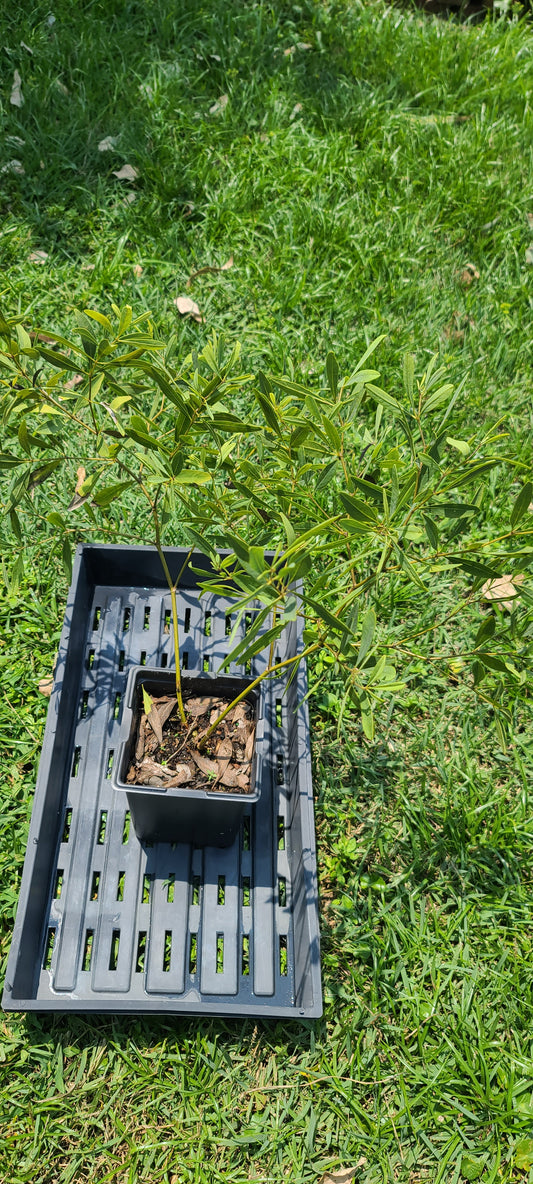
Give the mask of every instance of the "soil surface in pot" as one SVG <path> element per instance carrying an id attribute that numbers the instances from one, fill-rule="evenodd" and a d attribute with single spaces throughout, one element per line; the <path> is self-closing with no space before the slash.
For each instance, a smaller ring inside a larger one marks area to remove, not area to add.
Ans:
<path id="1" fill-rule="evenodd" d="M 145 709 L 140 716 L 136 735 L 134 757 L 127 774 L 127 783 L 162 788 L 185 786 L 189 789 L 238 794 L 250 792 L 251 765 L 255 738 L 254 710 L 252 705 L 244 701 L 235 706 L 206 741 L 205 734 L 231 700 L 208 696 L 196 696 L 183 699 L 188 726 L 183 726 L 177 708 L 177 699 L 170 696 L 145 698 Z"/>

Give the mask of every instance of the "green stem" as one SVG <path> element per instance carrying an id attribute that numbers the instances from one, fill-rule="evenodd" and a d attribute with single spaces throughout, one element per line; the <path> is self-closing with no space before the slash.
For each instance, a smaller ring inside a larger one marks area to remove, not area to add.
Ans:
<path id="1" fill-rule="evenodd" d="M 269 665 L 265 671 L 254 680 L 225 708 L 203 736 L 200 747 L 202 748 L 231 710 L 235 707 L 257 686 L 266 678 L 283 668 L 296 662 L 299 662 L 313 652 L 320 648 L 320 644 L 316 643 L 310 646 L 301 653 L 280 662 L 273 666 Z"/>
<path id="2" fill-rule="evenodd" d="M 170 589 L 172 612 L 173 633 L 174 639 L 176 695 L 181 723 L 185 728 L 187 723 L 183 703 L 181 680 L 180 659 L 178 621 L 178 617 L 175 585 L 171 584 Z"/>

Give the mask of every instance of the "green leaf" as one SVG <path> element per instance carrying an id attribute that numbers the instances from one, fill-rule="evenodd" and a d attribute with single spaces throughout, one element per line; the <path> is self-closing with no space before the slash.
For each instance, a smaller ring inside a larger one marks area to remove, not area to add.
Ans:
<path id="1" fill-rule="evenodd" d="M 524 1138 L 516 1145 L 514 1154 L 515 1166 L 520 1170 L 528 1171 L 533 1165 L 533 1138 Z"/>
<path id="2" fill-rule="evenodd" d="M 339 368 L 337 360 L 333 352 L 329 352 L 326 359 L 326 372 L 329 388 L 333 399 L 336 400 L 338 391 L 338 386 Z"/>
<path id="3" fill-rule="evenodd" d="M 314 613 L 326 624 L 336 632 L 346 634 L 353 638 L 353 633 L 345 624 L 345 623 L 336 617 L 322 604 L 309 596 L 306 596 L 305 603 L 310 606 Z"/>
<path id="4" fill-rule="evenodd" d="M 89 309 L 84 310 L 85 315 L 98 323 L 111 335 L 113 335 L 113 326 L 106 316 L 95 310 Z"/>
<path id="5" fill-rule="evenodd" d="M 467 442 L 452 438 L 453 437 L 446 437 L 446 443 L 452 447 L 462 455 L 467 456 L 471 451 L 471 447 Z"/>
<path id="6" fill-rule="evenodd" d="M 454 488 L 458 488 L 468 483 L 479 476 L 491 470 L 502 463 L 502 460 L 498 458 L 491 458 L 479 463 L 473 463 L 464 473 L 454 476 L 452 484 Z"/>
<path id="7" fill-rule="evenodd" d="M 79 363 L 70 359 L 65 355 L 57 351 L 53 351 L 44 347 L 39 344 L 39 354 L 42 359 L 57 368 L 75 372 L 81 371 Z"/>
<path id="8" fill-rule="evenodd" d="M 439 407 L 444 403 L 448 401 L 454 390 L 453 384 L 446 383 L 437 390 L 431 393 L 426 399 L 422 409 L 424 413 L 430 413 Z"/>
<path id="9" fill-rule="evenodd" d="M 412 404 L 414 388 L 414 358 L 412 354 L 406 353 L 403 360 L 403 375 L 404 387 L 410 401 Z"/>
<path id="10" fill-rule="evenodd" d="M 514 675 L 517 674 L 513 667 L 506 663 L 504 659 L 498 656 L 481 651 L 477 651 L 477 657 L 480 662 L 489 669 L 496 672 L 507 673 Z"/>
<path id="11" fill-rule="evenodd" d="M 134 482 L 130 480 L 110 485 L 100 490 L 94 495 L 93 502 L 100 508 L 106 508 L 114 501 L 127 489 L 132 487 Z"/>
<path id="12" fill-rule="evenodd" d="M 20 553 L 15 560 L 9 573 L 8 582 L 8 594 L 11 598 L 16 595 L 19 589 L 21 580 L 24 573 L 24 564 L 23 553 Z"/>
<path id="13" fill-rule="evenodd" d="M 316 491 L 319 492 L 328 487 L 337 467 L 338 462 L 336 458 L 324 468 L 316 480 L 315 487 Z"/>
<path id="14" fill-rule="evenodd" d="M 488 565 L 477 561 L 466 559 L 460 556 L 448 556 L 448 562 L 459 567 L 466 572 L 476 578 L 489 579 L 501 579 L 501 573 Z"/>
<path id="15" fill-rule="evenodd" d="M 359 668 L 371 647 L 376 625 L 376 615 L 374 609 L 370 608 L 366 613 L 363 619 L 361 631 L 360 647 L 356 661 L 356 664 Z"/>
<path id="16" fill-rule="evenodd" d="M 254 394 L 266 421 L 268 426 L 281 438 L 282 432 L 278 417 L 270 399 L 262 392 L 255 389 Z"/>
<path id="17" fill-rule="evenodd" d="M 514 529 L 527 510 L 532 500 L 533 494 L 533 484 L 529 480 L 523 487 L 515 500 L 511 514 L 510 520 L 511 528 Z"/>
<path id="18" fill-rule="evenodd" d="M 288 393 L 295 394 L 303 398 L 314 394 L 308 388 L 302 385 L 280 377 L 271 374 L 267 374 L 266 377 L 269 382 L 277 386 Z"/>
<path id="19" fill-rule="evenodd" d="M 383 491 L 381 487 L 365 479 L 351 476 L 351 482 L 355 487 L 355 488 L 373 500 L 381 509 L 383 506 Z"/>
<path id="20" fill-rule="evenodd" d="M 235 433 L 236 432 L 258 432 L 260 429 L 260 425 L 243 421 L 236 416 L 228 412 L 222 413 L 214 413 L 211 423 L 215 429 L 222 431 Z"/>
<path id="21" fill-rule="evenodd" d="M 386 392 L 372 383 L 368 383 L 366 388 L 374 397 L 377 402 L 384 407 L 392 411 L 396 414 L 402 414 L 402 408 L 398 401 Z"/>
<path id="22" fill-rule="evenodd" d="M 19 466 L 22 462 L 21 457 L 15 457 L 9 454 L 5 453 L 0 453 L 0 470 L 4 469 L 5 470 L 13 468 Z"/>
<path id="23" fill-rule="evenodd" d="M 340 453 L 342 446 L 342 441 L 341 436 L 335 424 L 323 414 L 321 417 L 321 421 L 324 432 L 332 449 L 336 453 Z"/>
<path id="24" fill-rule="evenodd" d="M 204 485 L 208 483 L 213 479 L 210 473 L 202 470 L 188 470 L 184 469 L 177 475 L 173 479 L 177 485 L 183 485 L 187 486 L 192 485 Z"/>
<path id="25" fill-rule="evenodd" d="M 28 481 L 28 489 L 30 490 L 43 483 L 61 463 L 61 459 L 57 458 L 39 466 L 30 473 Z"/>
<path id="26" fill-rule="evenodd" d="M 361 710 L 361 719 L 364 735 L 369 741 L 373 741 L 375 734 L 375 724 L 373 712 L 367 694 L 361 696 L 360 700 Z"/>
<path id="27" fill-rule="evenodd" d="M 464 515 L 478 513 L 480 508 L 474 504 L 460 503 L 433 503 L 426 508 L 433 513 L 442 512 L 447 518 L 459 518 Z"/>
<path id="28" fill-rule="evenodd" d="M 480 645 L 494 634 L 496 625 L 494 616 L 490 613 L 481 624 L 477 632 L 474 642 L 474 648 L 477 649 Z"/>
<path id="29" fill-rule="evenodd" d="M 153 703 L 153 699 L 147 691 L 144 685 L 142 686 L 143 704 L 143 709 L 146 715 L 150 715 L 152 709 Z"/>
<path id="30" fill-rule="evenodd" d="M 463 1155 L 461 1158 L 461 1174 L 464 1179 L 468 1181 L 476 1181 L 481 1175 L 485 1166 L 485 1157 L 481 1158 L 477 1158 L 470 1155 Z"/>
<path id="31" fill-rule="evenodd" d="M 10 521 L 12 530 L 15 536 L 20 543 L 22 543 L 22 532 L 20 522 L 18 516 L 14 507 L 11 507 L 9 511 Z"/>
<path id="32" fill-rule="evenodd" d="M 340 501 L 347 514 L 355 520 L 366 525 L 368 530 L 377 525 L 377 519 L 376 514 L 373 508 L 368 506 L 359 499 L 355 498 L 351 495 L 342 491 L 338 493 Z"/>
<path id="33" fill-rule="evenodd" d="M 284 511 L 280 511 L 280 515 L 283 525 L 285 533 L 287 539 L 287 543 L 289 547 L 293 544 L 296 538 L 295 532 L 289 520 L 283 512 Z"/>
<path id="34" fill-rule="evenodd" d="M 427 515 L 423 514 L 424 527 L 431 546 L 435 550 L 439 550 L 439 532 L 436 523 Z"/>
<path id="35" fill-rule="evenodd" d="M 367 360 L 375 350 L 380 343 L 386 338 L 387 334 L 381 334 L 371 342 L 357 364 L 355 369 L 349 379 L 349 385 L 356 378 Z"/>
<path id="36" fill-rule="evenodd" d="M 400 546 L 399 546 L 393 541 L 392 543 L 394 551 L 399 561 L 401 567 L 409 577 L 419 588 L 427 593 L 428 589 L 421 579 L 416 569 Z"/>

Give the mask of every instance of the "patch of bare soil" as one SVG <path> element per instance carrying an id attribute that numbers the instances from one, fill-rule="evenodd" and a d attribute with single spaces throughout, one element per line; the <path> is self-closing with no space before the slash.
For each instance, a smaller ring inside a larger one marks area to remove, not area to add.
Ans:
<path id="1" fill-rule="evenodd" d="M 162 788 L 185 786 L 189 789 L 241 794 L 250 792 L 251 766 L 255 737 L 255 724 L 252 705 L 244 701 L 232 709 L 206 741 L 206 733 L 228 704 L 228 700 L 206 696 L 191 697 L 183 701 L 188 727 L 183 727 L 177 708 L 177 699 L 170 696 L 152 697 L 150 711 L 141 713 L 137 732 L 134 757 L 127 775 L 127 783 Z"/>

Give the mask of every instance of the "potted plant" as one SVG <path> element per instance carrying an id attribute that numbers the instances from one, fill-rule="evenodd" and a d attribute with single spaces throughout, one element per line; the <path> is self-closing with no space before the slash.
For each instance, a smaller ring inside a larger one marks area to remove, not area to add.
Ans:
<path id="1" fill-rule="evenodd" d="M 201 588 L 233 599 L 239 624 L 249 615 L 246 636 L 236 639 L 229 660 L 246 664 L 265 648 L 269 656 L 258 675 L 228 687 L 226 699 L 194 742 L 200 755 L 231 712 L 280 671 L 290 674 L 302 658 L 313 658 L 314 685 L 332 674 L 341 688 L 336 700 L 340 730 L 346 710 L 358 710 L 366 738 L 374 737 L 376 709 L 403 691 L 401 666 L 412 659 L 411 641 L 421 634 L 408 618 L 403 632 L 387 630 L 377 618 L 381 595 L 405 604 L 432 597 L 444 572 L 465 572 L 470 586 L 441 617 L 451 621 L 458 612 L 477 612 L 483 585 L 493 586 L 512 563 L 515 597 L 530 597 L 522 576 L 531 555 L 521 547 L 521 521 L 532 498 L 532 484 L 519 469 L 520 486 L 510 511 L 509 530 L 499 537 L 463 535 L 479 514 L 491 469 L 505 462 L 498 425 L 479 438 L 458 439 L 452 427 L 464 384 L 454 390 L 433 358 L 417 383 L 411 356 L 404 360 L 402 397 L 396 398 L 376 384 L 379 374 L 368 364 L 381 339 L 372 342 L 345 377 L 329 353 L 324 383 L 313 389 L 286 375 L 239 373 L 239 346 L 226 353 L 225 342 L 216 336 L 182 363 L 176 360 L 176 339 L 158 339 L 149 316 L 113 306 L 113 320 L 93 308 L 77 314 L 78 340 L 40 329 L 30 333 L 17 317 L 0 319 L 5 450 L 0 463 L 11 477 L 6 506 L 22 563 L 25 513 L 39 514 L 58 534 L 65 567 L 69 567 L 72 539 L 112 521 L 115 508 L 137 506 L 138 536 L 154 540 L 171 596 L 175 663 L 173 695 L 176 714 L 187 731 L 186 691 L 181 666 L 176 587 L 165 556 L 165 543 L 176 531 L 210 559 L 211 571 L 200 578 Z M 491 614 L 483 619 L 468 653 L 457 654 L 445 646 L 433 659 L 472 671 L 475 687 L 493 704 L 501 725 L 506 722 L 500 687 L 523 678 L 515 663 L 519 639 Z M 128 736 L 115 783 L 135 798 L 155 802 L 186 798 L 179 785 L 145 785 L 139 792 L 130 779 L 132 739 Z M 139 707 L 144 682 L 144 715 L 151 728 L 155 675 L 146 669 L 133 675 L 127 711 Z M 304 649 L 287 659 L 278 659 L 276 645 L 286 626 L 305 615 Z"/>

